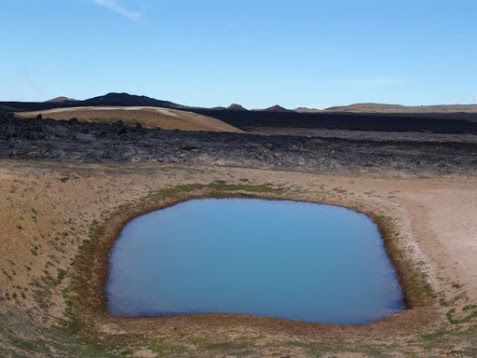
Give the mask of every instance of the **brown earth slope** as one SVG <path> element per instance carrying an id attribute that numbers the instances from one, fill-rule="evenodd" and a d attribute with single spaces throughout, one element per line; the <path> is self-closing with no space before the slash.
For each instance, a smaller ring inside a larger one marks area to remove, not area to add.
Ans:
<path id="1" fill-rule="evenodd" d="M 0 357 L 237 357 L 473 357 L 477 353 L 476 340 L 477 299 L 476 270 L 476 178 L 471 176 L 423 177 L 389 173 L 385 175 L 324 175 L 300 172 L 263 170 L 213 166 L 185 166 L 136 163 L 127 165 L 50 163 L 46 162 L 1 160 L 0 165 L 0 332 Z M 411 305 L 407 310 L 385 320 L 368 325 L 354 326 L 322 325 L 234 315 L 211 315 L 145 318 L 111 317 L 104 309 L 102 298 L 104 272 L 110 244 L 124 222 L 140 213 L 191 197 L 218 195 L 251 195 L 266 198 L 283 198 L 321 202 L 353 208 L 388 223 L 383 233 L 394 257 L 402 257 L 398 267 L 414 274 L 401 276 Z M 427 282 L 424 295 L 417 286 L 407 285 L 411 282 Z M 430 293 L 434 299 L 424 299 Z"/>
<path id="2" fill-rule="evenodd" d="M 159 128 L 169 130 L 202 131 L 223 132 L 241 132 L 241 130 L 230 125 L 218 119 L 190 112 L 180 110 L 152 107 L 75 107 L 71 108 L 60 108 L 48 110 L 28 112 L 20 112 L 16 113 L 17 116 L 25 118 L 34 118 L 41 114 L 43 117 L 58 120 L 68 120 L 72 118 L 76 118 L 81 121 L 88 122 L 110 123 L 121 119 L 126 124 L 134 125 L 139 124 L 147 128 Z"/>

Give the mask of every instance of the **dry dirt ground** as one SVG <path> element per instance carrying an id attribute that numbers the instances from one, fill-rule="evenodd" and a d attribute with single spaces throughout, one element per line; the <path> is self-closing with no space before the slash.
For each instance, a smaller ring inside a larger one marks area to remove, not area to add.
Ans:
<path id="1" fill-rule="evenodd" d="M 25 118 L 34 118 L 40 114 L 44 117 L 59 120 L 68 120 L 72 118 L 76 118 L 81 121 L 88 122 L 111 123 L 120 119 L 126 124 L 134 125 L 139 124 L 147 128 L 158 128 L 169 130 L 202 131 L 223 132 L 240 132 L 242 131 L 218 119 L 190 112 L 180 110 L 154 107 L 75 107 L 71 108 L 61 108 L 41 111 L 27 112 L 19 112 L 15 115 Z"/>
<path id="2" fill-rule="evenodd" d="M 477 356 L 477 178 L 472 176 L 410 176 L 397 173 L 338 176 L 228 167 L 145 164 L 74 164 L 2 160 L 0 168 L 0 357 L 122 357 L 126 356 L 145 357 L 389 357 Z M 164 318 L 134 319 L 111 317 L 104 311 L 103 282 L 108 249 L 125 221 L 143 212 L 189 198 L 210 195 L 251 195 L 261 197 L 307 200 L 347 206 L 371 215 L 380 226 L 388 249 L 397 266 L 410 308 L 381 322 L 360 326 L 329 326 L 262 318 L 230 315 L 208 315 Z"/>

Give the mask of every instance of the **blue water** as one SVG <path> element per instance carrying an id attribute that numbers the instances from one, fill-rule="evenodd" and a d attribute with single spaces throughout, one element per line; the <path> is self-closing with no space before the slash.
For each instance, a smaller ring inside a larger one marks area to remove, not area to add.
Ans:
<path id="1" fill-rule="evenodd" d="M 238 313 L 323 323 L 348 324 L 368 323 L 404 309 L 403 299 L 395 272 L 385 252 L 380 235 L 374 223 L 366 216 L 344 208 L 300 202 L 245 199 L 205 199 L 186 202 L 136 218 L 125 226 L 111 253 L 110 268 L 106 290 L 109 312 L 114 315 L 127 316 L 152 316 L 203 313 Z"/>

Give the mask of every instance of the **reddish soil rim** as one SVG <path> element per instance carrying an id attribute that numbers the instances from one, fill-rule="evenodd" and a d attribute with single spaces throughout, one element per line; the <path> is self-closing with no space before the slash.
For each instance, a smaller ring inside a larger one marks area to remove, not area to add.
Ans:
<path id="1" fill-rule="evenodd" d="M 73 291 L 80 297 L 86 297 L 73 303 L 73 318 L 100 318 L 119 323 L 142 322 L 149 324 L 183 321 L 212 324 L 237 322 L 274 328 L 284 327 L 298 331 L 335 331 L 359 330 L 365 332 L 390 328 L 394 331 L 404 329 L 408 334 L 410 330 L 421 331 L 436 320 L 434 300 L 431 293 L 426 291 L 424 279 L 415 266 L 396 245 L 391 236 L 397 229 L 390 217 L 383 217 L 356 205 L 346 205 L 324 200 L 305 200 L 288 193 L 260 193 L 226 192 L 217 194 L 212 188 L 206 187 L 198 190 L 178 192 L 174 197 L 163 196 L 147 198 L 127 207 L 122 207 L 109 215 L 108 219 L 92 229 L 92 238 L 83 245 L 77 258 L 74 278 L 72 284 Z M 372 323 L 360 325 L 330 325 L 233 314 L 211 314 L 183 315 L 171 317 L 118 317 L 109 315 L 107 311 L 107 298 L 105 292 L 105 286 L 108 274 L 111 249 L 125 225 L 136 218 L 151 212 L 173 206 L 185 201 L 217 197 L 222 198 L 253 198 L 271 200 L 285 200 L 337 206 L 352 210 L 368 216 L 378 227 L 387 253 L 396 271 L 406 305 L 406 309 L 397 314 Z"/>

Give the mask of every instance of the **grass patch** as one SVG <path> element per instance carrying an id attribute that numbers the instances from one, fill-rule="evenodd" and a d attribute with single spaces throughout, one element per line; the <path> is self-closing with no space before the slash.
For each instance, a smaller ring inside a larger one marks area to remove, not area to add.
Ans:
<path id="1" fill-rule="evenodd" d="M 219 193 L 223 193 L 237 191 L 241 191 L 253 193 L 276 193 L 281 191 L 280 189 L 272 187 L 271 184 L 256 185 L 248 184 L 227 184 L 226 182 L 218 180 L 220 181 L 216 181 L 208 186 Z"/>
<path id="2" fill-rule="evenodd" d="M 447 312 L 446 316 L 450 324 L 459 324 L 466 323 L 471 321 L 475 318 L 477 318 L 477 311 L 475 308 L 466 310 L 462 310 L 465 312 L 471 310 L 473 311 L 469 314 L 460 319 L 455 317 L 456 311 L 453 307 L 452 309 Z"/>
<path id="3" fill-rule="evenodd" d="M 425 272 L 419 271 L 399 246 L 399 236 L 394 226 L 392 218 L 384 215 L 378 215 L 373 218 L 382 236 L 386 250 L 390 257 L 398 274 L 400 284 L 404 291 L 406 304 L 411 308 L 426 306 L 432 303 L 437 296 L 428 281 Z"/>
<path id="4" fill-rule="evenodd" d="M 4 275 L 6 276 L 9 281 L 13 281 L 13 279 L 12 275 L 11 275 L 6 271 L 4 271 L 6 270 L 2 268 L 1 270 Z"/>
<path id="5" fill-rule="evenodd" d="M 444 329 L 431 333 L 425 334 L 421 336 L 425 343 L 426 342 L 428 344 L 435 344 L 441 340 L 445 337 L 450 333 L 448 330 Z"/>
<path id="6" fill-rule="evenodd" d="M 174 197 L 179 194 L 184 193 L 190 193 L 190 192 L 203 189 L 206 185 L 198 184 L 187 184 L 185 185 L 181 185 L 170 188 L 160 190 L 158 193 L 161 197 L 165 198 Z"/>
<path id="7" fill-rule="evenodd" d="M 67 271 L 62 269 L 59 269 L 58 272 L 56 282 L 57 280 L 57 284 L 60 284 L 64 279 L 66 277 Z"/>
<path id="8" fill-rule="evenodd" d="M 215 341 L 207 337 L 200 337 L 193 340 L 194 344 L 202 350 L 205 350 L 213 352 L 213 354 L 217 354 L 224 353 L 235 355 L 242 355 L 251 352 L 251 349 L 253 346 L 252 342 L 244 341 L 240 342 L 228 341 Z"/>
<path id="9" fill-rule="evenodd" d="M 187 350 L 183 347 L 177 345 L 173 345 L 162 343 L 155 343 L 149 345 L 150 349 L 160 357 L 176 357 L 181 355 L 187 352 Z"/>
<path id="10" fill-rule="evenodd" d="M 217 197 L 222 195 L 225 196 L 232 192 L 243 192 L 255 194 L 260 193 L 278 193 L 282 191 L 281 189 L 273 187 L 269 184 L 256 185 L 239 183 L 241 184 L 229 184 L 221 180 L 217 180 L 209 184 L 190 184 L 180 185 L 170 188 L 160 190 L 157 194 L 158 195 L 163 198 L 172 198 L 196 191 L 206 191 L 211 196 Z"/>

